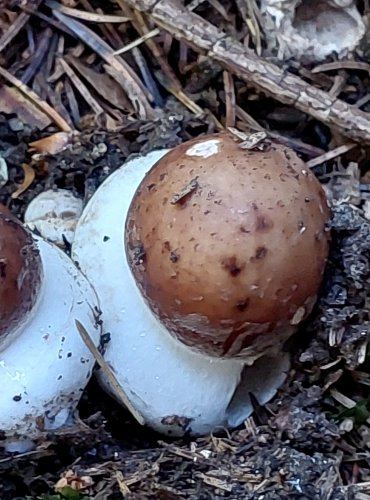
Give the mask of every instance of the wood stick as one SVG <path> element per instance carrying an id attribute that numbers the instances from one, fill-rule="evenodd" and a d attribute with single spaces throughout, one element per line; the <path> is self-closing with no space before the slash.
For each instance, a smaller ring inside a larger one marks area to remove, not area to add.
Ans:
<path id="1" fill-rule="evenodd" d="M 176 0 L 127 0 L 127 4 L 134 8 L 147 14 L 157 26 L 168 32 L 174 37 L 188 44 L 197 52 L 205 53 L 209 58 L 218 63 L 226 70 L 237 76 L 251 86 L 282 103 L 293 106 L 341 133 L 345 137 L 364 144 L 370 145 L 370 115 L 314 86 L 274 64 L 259 57 L 236 40 L 228 36 L 198 15 L 191 12 Z"/>

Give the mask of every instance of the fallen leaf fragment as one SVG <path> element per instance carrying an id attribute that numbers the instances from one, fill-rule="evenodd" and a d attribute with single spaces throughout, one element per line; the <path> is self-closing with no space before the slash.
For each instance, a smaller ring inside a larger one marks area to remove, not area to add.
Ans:
<path id="1" fill-rule="evenodd" d="M 51 120 L 36 106 L 17 89 L 14 87 L 10 87 L 6 85 L 2 85 L 0 88 L 0 112 L 7 114 L 14 114 L 24 123 L 25 123 L 33 129 L 43 130 L 51 124 Z"/>
<path id="2" fill-rule="evenodd" d="M 89 476 L 80 476 L 71 470 L 67 470 L 67 471 L 63 473 L 61 478 L 57 482 L 55 486 L 55 492 L 61 492 L 67 487 L 68 487 L 75 491 L 81 491 L 86 489 L 93 485 L 93 479 Z"/>
<path id="3" fill-rule="evenodd" d="M 29 143 L 29 147 L 33 150 L 39 153 L 47 153 L 53 155 L 64 151 L 71 142 L 72 134 L 67 132 L 58 132 L 51 135 L 36 141 Z"/>
<path id="4" fill-rule="evenodd" d="M 27 164 L 22 164 L 22 168 L 24 172 L 24 177 L 23 182 L 19 185 L 15 192 L 14 191 L 11 195 L 12 199 L 16 199 L 24 192 L 29 188 L 33 181 L 35 177 L 35 172 L 33 168 L 29 165 Z"/>

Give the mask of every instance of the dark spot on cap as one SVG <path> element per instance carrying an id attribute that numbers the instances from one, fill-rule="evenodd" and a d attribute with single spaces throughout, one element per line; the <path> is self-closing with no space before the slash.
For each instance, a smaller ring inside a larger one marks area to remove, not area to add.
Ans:
<path id="1" fill-rule="evenodd" d="M 240 232 L 243 233 L 250 233 L 250 229 L 249 231 L 246 227 L 245 229 L 245 226 L 240 226 L 239 229 Z"/>
<path id="2" fill-rule="evenodd" d="M 170 260 L 172 263 L 176 263 L 179 259 L 179 255 L 178 254 L 177 255 L 175 251 L 171 251 L 170 256 Z"/>
<path id="3" fill-rule="evenodd" d="M 256 219 L 256 225 L 255 227 L 256 231 L 266 231 L 270 230 L 273 226 L 273 224 L 271 220 L 270 220 L 266 217 L 262 215 L 258 215 Z"/>
<path id="4" fill-rule="evenodd" d="M 171 251 L 171 246 L 169 241 L 165 241 L 163 244 L 163 249 L 167 251 Z"/>
<path id="5" fill-rule="evenodd" d="M 0 278 L 2 278 L 2 279 L 6 278 L 6 263 L 4 261 L 0 261 Z"/>
<path id="6" fill-rule="evenodd" d="M 285 181 L 290 178 L 289 177 L 287 174 L 281 173 L 280 175 L 279 173 L 279 178 L 281 182 L 287 182 Z"/>
<path id="7" fill-rule="evenodd" d="M 103 238 L 103 242 L 107 242 L 110 238 L 109 236 L 104 236 Z"/>
<path id="8" fill-rule="evenodd" d="M 268 250 L 267 249 L 265 246 L 261 246 L 257 248 L 255 254 L 254 259 L 259 260 L 260 260 L 264 259 L 266 255 Z"/>
<path id="9" fill-rule="evenodd" d="M 223 259 L 221 263 L 223 268 L 229 272 L 231 276 L 235 277 L 239 275 L 242 271 L 244 269 L 245 265 L 244 263 L 239 263 L 237 262 L 237 258 L 234 256 L 230 257 L 228 257 L 224 259 Z"/>
<path id="10" fill-rule="evenodd" d="M 236 304 L 236 308 L 241 312 L 245 311 L 248 307 L 250 302 L 250 299 L 248 298 L 245 299 Z"/>
<path id="11" fill-rule="evenodd" d="M 17 402 L 21 401 L 22 397 L 21 395 L 15 395 L 13 398 L 14 401 Z"/>

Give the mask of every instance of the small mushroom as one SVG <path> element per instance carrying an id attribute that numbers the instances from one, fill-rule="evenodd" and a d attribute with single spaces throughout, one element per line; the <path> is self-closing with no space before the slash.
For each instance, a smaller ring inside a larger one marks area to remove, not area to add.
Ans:
<path id="1" fill-rule="evenodd" d="M 85 209 L 77 227 L 71 254 L 95 288 L 101 300 L 104 324 L 112 337 L 105 354 L 106 359 L 133 405 L 156 430 L 173 435 L 206 433 L 221 427 L 235 427 L 253 412 L 250 393 L 263 405 L 271 398 L 284 380 L 289 366 L 289 357 L 282 347 L 312 311 L 320 285 L 329 249 L 329 212 L 322 186 L 293 151 L 278 144 L 271 144 L 248 150 L 228 133 L 193 140 L 168 151 L 156 151 L 128 162 L 110 176 L 96 192 Z M 99 376 L 104 387 L 115 393 L 102 372 Z"/>
<path id="2" fill-rule="evenodd" d="M 353 0 L 261 0 L 260 8 L 263 20 L 263 27 L 268 47 L 272 53 L 277 55 L 279 59 L 285 60 L 293 58 L 306 62 L 318 62 L 334 54 L 340 58 L 346 57 L 358 48 L 366 30 L 364 20 L 358 9 L 357 3 Z"/>
<path id="3" fill-rule="evenodd" d="M 82 213 L 83 205 L 82 200 L 69 191 L 64 189 L 56 189 L 44 191 L 35 197 L 28 205 L 24 217 L 25 225 L 33 231 L 37 232 L 45 239 L 63 248 L 73 242 L 74 234 L 78 219 Z"/>
<path id="4" fill-rule="evenodd" d="M 37 440 L 47 433 L 68 423 L 92 372 L 94 360 L 75 327 L 75 320 L 79 320 L 89 331 L 95 344 L 99 344 L 100 334 L 95 315 L 98 305 L 96 294 L 86 279 L 67 256 L 54 246 L 31 234 L 4 206 L 0 205 L 0 382 L 1 386 L 0 405 L 0 428 L 2 436 L 0 444 L 9 451 L 25 451 L 32 448 Z"/>

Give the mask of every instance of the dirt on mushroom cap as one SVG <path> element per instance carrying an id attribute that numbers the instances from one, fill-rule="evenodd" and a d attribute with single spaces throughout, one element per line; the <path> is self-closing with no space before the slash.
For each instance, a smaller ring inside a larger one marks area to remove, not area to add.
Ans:
<path id="1" fill-rule="evenodd" d="M 165 324 L 171 333 L 187 345 L 212 355 L 253 357 L 285 340 L 308 315 L 314 305 L 328 254 L 329 238 L 327 227 L 329 212 L 324 193 L 319 183 L 300 158 L 291 150 L 278 144 L 270 144 L 262 150 L 245 150 L 228 134 L 218 134 L 187 142 L 168 153 L 146 176 L 132 202 L 126 224 L 126 246 L 130 267 L 144 296 L 152 310 Z"/>
<path id="2" fill-rule="evenodd" d="M 7 208 L 0 204 L 0 333 L 1 341 L 17 327 L 19 323 L 23 321 L 28 313 L 36 303 L 41 284 L 42 274 L 42 265 L 39 253 L 31 235 L 11 213 Z"/>

